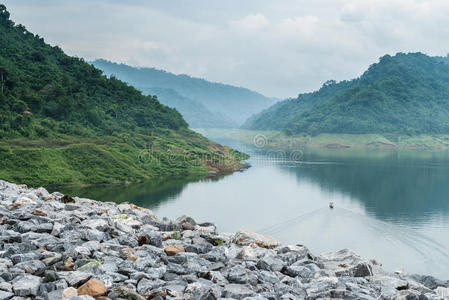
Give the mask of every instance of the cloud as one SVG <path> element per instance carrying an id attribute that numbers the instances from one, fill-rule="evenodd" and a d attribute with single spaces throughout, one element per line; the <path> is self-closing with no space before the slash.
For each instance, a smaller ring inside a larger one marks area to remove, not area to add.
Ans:
<path id="1" fill-rule="evenodd" d="M 49 43 L 60 45 L 67 53 L 88 59 L 102 58 L 134 65 L 155 67 L 176 73 L 185 73 L 215 81 L 248 87 L 271 96 L 285 97 L 316 89 L 328 79 L 342 80 L 357 77 L 381 56 L 398 52 L 421 51 L 431 55 L 446 55 L 449 51 L 449 1 L 445 0 L 251 0 L 212 1 L 208 0 L 176 1 L 153 0 L 149 1 L 139 0 L 122 1 L 114 0 L 20 0 L 4 0 L 15 21 L 25 24 L 29 30 L 45 37 Z"/>
<path id="2" fill-rule="evenodd" d="M 270 25 L 270 23 L 268 19 L 262 14 L 252 14 L 254 15 L 249 15 L 242 18 L 238 20 L 230 21 L 231 26 L 237 29 L 238 30 L 250 31 L 254 31 L 259 30 L 265 28 Z"/>

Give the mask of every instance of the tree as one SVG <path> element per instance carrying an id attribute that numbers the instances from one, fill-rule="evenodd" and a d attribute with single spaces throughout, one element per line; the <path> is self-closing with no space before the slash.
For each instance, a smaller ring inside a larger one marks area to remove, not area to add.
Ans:
<path id="1" fill-rule="evenodd" d="M 4 83 L 6 76 L 7 72 L 5 68 L 1 66 L 0 67 L 0 79 L 1 93 L 3 94 L 4 87 Z"/>
<path id="2" fill-rule="evenodd" d="M 5 6 L 6 5 L 0 4 L 0 24 L 11 25 L 12 23 L 13 22 L 9 20 L 10 14 L 7 10 Z"/>
<path id="3" fill-rule="evenodd" d="M 5 5 L 1 4 L 0 5 L 0 16 L 3 20 L 4 19 L 8 20 L 10 16 L 9 12 L 7 10 Z"/>
<path id="4" fill-rule="evenodd" d="M 330 80 L 326 81 L 323 85 L 324 87 L 333 85 L 337 83 L 335 80 Z"/>

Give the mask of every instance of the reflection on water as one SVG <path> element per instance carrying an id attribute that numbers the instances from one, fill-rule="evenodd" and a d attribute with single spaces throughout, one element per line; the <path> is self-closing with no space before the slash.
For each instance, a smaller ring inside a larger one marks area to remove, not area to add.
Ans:
<path id="1" fill-rule="evenodd" d="M 367 258 L 375 258 L 389 270 L 404 269 L 411 273 L 423 273 L 449 279 L 446 271 L 449 267 L 449 198 L 449 153 L 419 152 L 327 150 L 289 153 L 266 151 L 245 148 L 233 141 L 220 141 L 250 153 L 253 167 L 247 171 L 220 178 L 190 182 L 186 180 L 164 180 L 127 186 L 94 187 L 69 191 L 74 194 L 105 201 L 127 201 L 153 209 L 156 214 L 173 218 L 186 214 L 200 221 L 214 221 L 221 231 L 233 232 L 240 229 L 246 229 L 272 235 L 284 243 L 303 243 L 317 253 L 349 247 Z M 327 207 L 330 200 L 336 204 L 336 208 L 332 210 Z"/>
<path id="2" fill-rule="evenodd" d="M 168 179 L 157 180 L 127 185 L 116 185 L 94 186 L 76 187 L 78 186 L 61 187 L 57 186 L 49 190 L 56 190 L 67 194 L 80 196 L 85 198 L 94 199 L 106 202 L 114 202 L 118 203 L 125 202 L 131 202 L 139 206 L 157 210 L 160 205 L 166 202 L 175 201 L 179 196 L 185 187 L 190 183 L 199 181 L 201 180 L 189 179 L 172 178 Z M 223 177 L 214 177 L 212 178 L 202 179 L 201 182 L 214 182 L 219 180 Z"/>
<path id="3" fill-rule="evenodd" d="M 433 153 L 408 152 L 400 154 L 396 152 L 377 152 L 353 153 L 342 150 L 333 153 L 319 156 L 315 153 L 304 154 L 304 165 L 296 165 L 292 167 L 287 163 L 280 167 L 286 172 L 294 173 L 297 178 L 298 182 L 307 181 L 320 186 L 324 191 L 342 193 L 362 203 L 367 213 L 380 220 L 395 222 L 400 224 L 407 223 L 414 225 L 427 221 L 430 217 L 445 216 L 449 215 L 449 156 L 447 152 Z M 326 163 L 316 164 L 321 161 Z"/>

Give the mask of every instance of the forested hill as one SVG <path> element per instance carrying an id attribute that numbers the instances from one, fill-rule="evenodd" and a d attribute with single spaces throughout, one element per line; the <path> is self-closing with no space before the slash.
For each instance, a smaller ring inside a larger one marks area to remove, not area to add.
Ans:
<path id="1" fill-rule="evenodd" d="M 117 79 L 104 77 L 101 71 L 80 59 L 68 56 L 58 47 L 52 47 L 44 42 L 44 39 L 27 31 L 24 26 L 14 24 L 9 18 L 9 14 L 4 6 L 0 6 L 0 78 L 1 82 L 0 95 L 0 137 L 20 136 L 43 137 L 59 133 L 81 135 L 88 135 L 94 133 L 102 133 L 109 134 L 130 129 L 145 132 L 155 128 L 166 128 L 177 129 L 188 126 L 181 115 L 175 110 L 162 105 L 153 96 L 144 96 L 136 89 Z"/>
<path id="2" fill-rule="evenodd" d="M 209 170 L 216 172 L 232 171 L 240 167 L 239 160 L 247 157 L 231 149 L 211 142 L 187 128 L 187 124 L 179 112 L 162 104 L 154 96 L 145 96 L 138 90 L 115 78 L 106 78 L 100 70 L 78 58 L 67 56 L 60 48 L 47 45 L 42 38 L 26 30 L 24 26 L 14 24 L 5 6 L 0 4 L 0 179 L 34 185 L 65 185 L 114 183 L 140 181 L 162 176 L 185 176 L 189 174 L 200 176 L 208 174 Z"/>
<path id="3" fill-rule="evenodd" d="M 248 89 L 219 83 L 210 82 L 203 79 L 195 78 L 185 75 L 177 75 L 152 68 L 135 68 L 127 65 L 114 63 L 101 59 L 93 62 L 93 65 L 102 70 L 108 76 L 113 75 L 122 80 L 131 84 L 145 93 L 149 93 L 154 88 L 161 88 L 174 90 L 181 95 L 191 99 L 200 103 L 209 110 L 214 113 L 221 113 L 224 117 L 234 121 L 240 125 L 249 117 L 255 113 L 259 112 L 273 104 L 275 100 L 264 96 Z"/>
<path id="4" fill-rule="evenodd" d="M 316 92 L 305 94 L 300 94 L 297 99 L 290 99 L 277 104 L 248 120 L 243 127 L 253 129 L 280 129 L 289 134 L 350 133 L 394 133 L 409 134 L 434 133 L 449 133 L 449 65 L 446 58 L 440 58 L 430 57 L 421 53 L 399 53 L 394 56 L 387 55 L 381 58 L 379 62 L 374 64 L 359 78 L 349 81 L 336 82 L 328 81 Z"/>
<path id="5" fill-rule="evenodd" d="M 435 57 L 436 59 L 441 61 L 447 64 L 449 64 L 449 53 L 447 56 L 443 57 Z"/>

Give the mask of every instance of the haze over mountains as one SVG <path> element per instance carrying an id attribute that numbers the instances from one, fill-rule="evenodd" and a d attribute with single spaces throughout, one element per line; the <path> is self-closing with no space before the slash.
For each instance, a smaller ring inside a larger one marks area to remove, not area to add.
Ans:
<path id="1" fill-rule="evenodd" d="M 185 75 L 177 75 L 152 68 L 137 68 L 122 64 L 113 63 L 102 59 L 93 62 L 92 64 L 103 71 L 108 76 L 112 75 L 132 85 L 146 94 L 156 94 L 162 103 L 178 109 L 190 125 L 190 127 L 234 127 L 239 126 L 245 122 L 248 118 L 275 103 L 276 99 L 266 97 L 258 93 L 245 88 L 218 83 L 209 82 L 203 79 L 195 78 Z"/>
<path id="2" fill-rule="evenodd" d="M 386 55 L 377 63 L 373 64 L 360 78 L 342 82 L 328 81 L 316 92 L 299 95 L 297 99 L 291 99 L 280 102 L 266 110 L 250 118 L 243 126 L 244 128 L 262 130 L 282 130 L 289 134 L 350 133 L 362 134 L 367 133 L 398 133 L 402 134 L 449 133 L 449 68 L 449 57 L 430 57 L 421 53 L 399 53 L 394 56 Z"/>
<path id="3" fill-rule="evenodd" d="M 208 109 L 201 103 L 190 98 L 183 96 L 173 89 L 161 88 L 151 88 L 146 90 L 147 94 L 155 95 L 160 102 L 170 107 L 175 108 L 181 113 L 191 128 L 237 128 L 238 126 L 236 122 L 219 113 L 214 113 Z"/>

